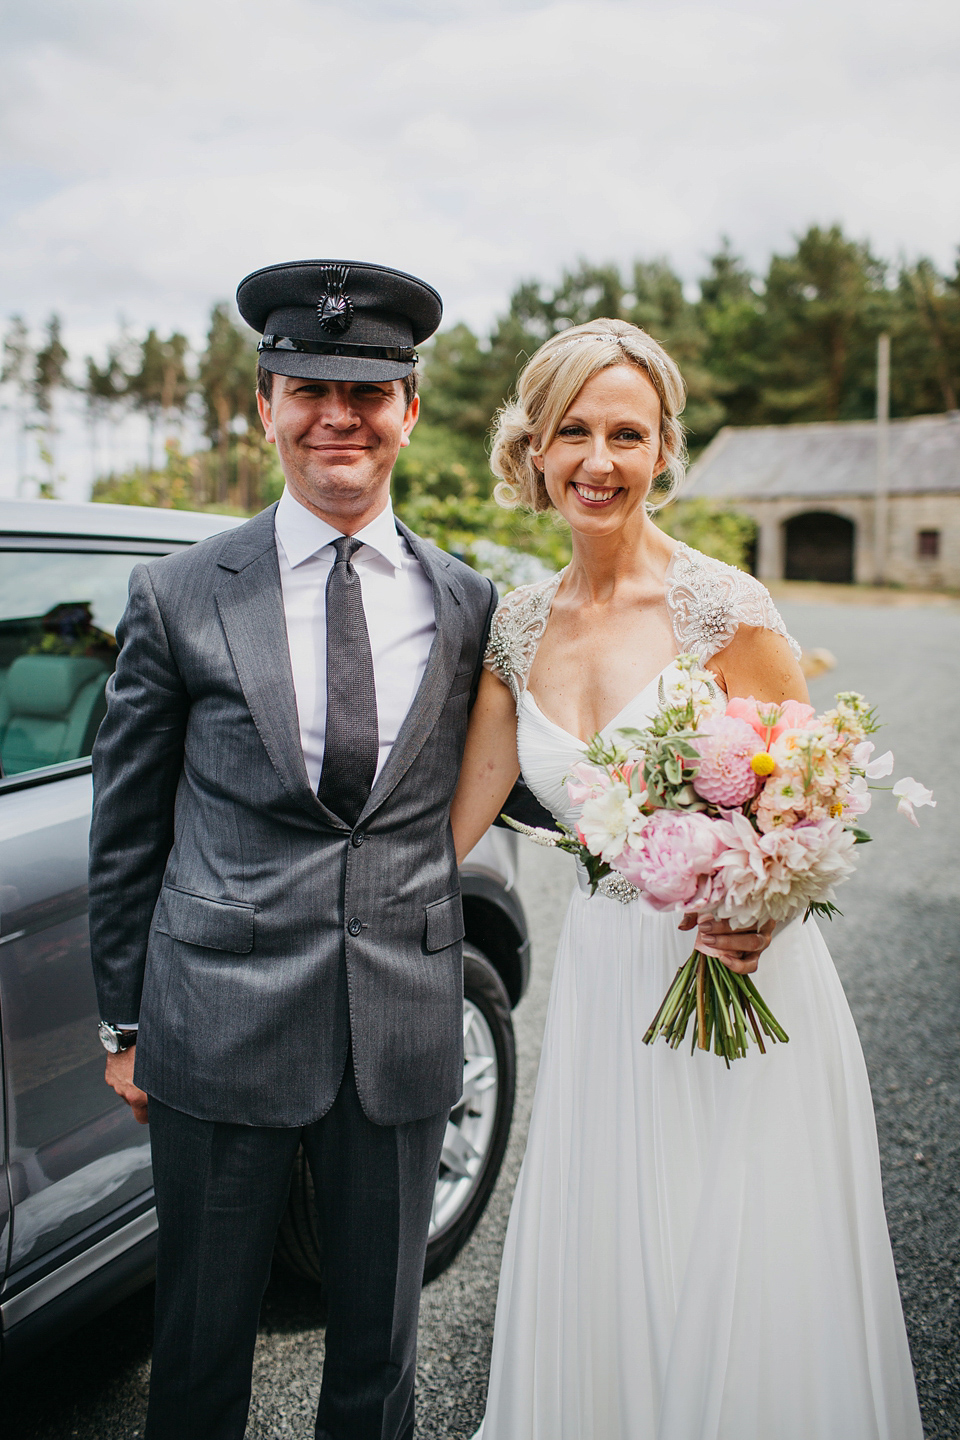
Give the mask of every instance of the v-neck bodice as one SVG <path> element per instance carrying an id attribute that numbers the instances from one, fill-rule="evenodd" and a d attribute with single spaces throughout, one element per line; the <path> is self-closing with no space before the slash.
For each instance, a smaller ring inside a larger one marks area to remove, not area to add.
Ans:
<path id="1" fill-rule="evenodd" d="M 494 617 L 485 663 L 510 689 L 518 708 L 518 753 L 525 780 L 540 801 L 562 822 L 569 825 L 575 817 L 566 794 L 565 778 L 583 757 L 587 743 L 544 715 L 526 686 L 540 642 L 547 628 L 554 599 L 565 571 L 543 581 L 516 589 L 501 602 Z M 694 653 L 702 664 L 728 646 L 740 623 L 768 629 L 785 637 L 798 657 L 801 649 L 789 636 L 769 593 L 756 578 L 679 543 L 672 554 L 665 577 L 665 596 L 678 653 Z M 600 732 L 605 735 L 626 726 L 643 728 L 657 708 L 658 683 L 676 663 L 672 660 Z"/>
<path id="2" fill-rule="evenodd" d="M 518 702 L 518 753 L 525 781 L 540 802 L 563 824 L 572 825 L 578 812 L 570 803 L 565 783 L 574 766 L 583 759 L 588 744 L 545 715 L 530 692 L 524 689 Z M 660 679 L 669 680 L 676 663 L 672 661 L 657 675 L 612 718 L 600 733 L 606 737 L 625 727 L 644 728 L 657 709 Z"/>

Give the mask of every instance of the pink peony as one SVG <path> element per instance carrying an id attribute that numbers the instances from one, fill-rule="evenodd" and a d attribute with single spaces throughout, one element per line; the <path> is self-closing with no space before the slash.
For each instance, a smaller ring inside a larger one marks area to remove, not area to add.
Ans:
<path id="1" fill-rule="evenodd" d="M 781 705 L 765 702 L 759 702 L 752 696 L 745 698 L 732 698 L 726 706 L 726 716 L 744 721 L 749 724 L 767 747 L 787 729 L 806 729 L 811 721 L 816 719 L 816 713 L 812 706 L 791 700 L 786 701 Z"/>
<path id="2" fill-rule="evenodd" d="M 762 782 L 751 766 L 752 757 L 765 747 L 754 729 L 746 720 L 726 715 L 710 720 L 709 730 L 698 734 L 691 742 L 701 757 L 693 782 L 694 789 L 704 800 L 724 808 L 738 807 L 754 796 Z"/>
<path id="3" fill-rule="evenodd" d="M 696 906 L 710 886 L 710 879 L 724 846 L 716 823 L 704 814 L 657 809 L 642 829 L 615 861 L 615 868 L 643 892 L 645 899 L 657 910 L 671 910 Z"/>

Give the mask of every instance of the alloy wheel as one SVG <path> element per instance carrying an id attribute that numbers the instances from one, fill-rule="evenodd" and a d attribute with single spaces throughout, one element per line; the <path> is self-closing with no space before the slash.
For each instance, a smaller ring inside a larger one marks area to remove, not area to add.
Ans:
<path id="1" fill-rule="evenodd" d="M 479 1180 L 495 1131 L 498 1099 L 499 1071 L 493 1033 L 482 1012 L 468 997 L 464 999 L 464 1070 L 463 1093 L 451 1112 L 444 1137 L 438 1180 L 434 1196 L 429 1235 L 430 1239 L 451 1225 L 467 1206 Z"/>

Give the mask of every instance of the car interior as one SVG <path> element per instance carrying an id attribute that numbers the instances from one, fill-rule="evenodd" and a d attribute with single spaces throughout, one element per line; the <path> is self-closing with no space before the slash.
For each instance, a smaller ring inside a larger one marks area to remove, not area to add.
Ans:
<path id="1" fill-rule="evenodd" d="M 114 667 L 117 647 L 113 636 L 94 625 L 90 601 L 61 602 L 42 615 L 0 619 L 0 764 L 4 777 L 88 756 L 106 708 L 105 685 Z"/>
<path id="2" fill-rule="evenodd" d="M 106 710 L 105 687 L 109 671 L 100 660 L 78 657 L 31 654 L 19 656 L 8 669 L 0 696 L 0 762 L 6 776 L 79 758 L 90 753 L 96 732 Z"/>

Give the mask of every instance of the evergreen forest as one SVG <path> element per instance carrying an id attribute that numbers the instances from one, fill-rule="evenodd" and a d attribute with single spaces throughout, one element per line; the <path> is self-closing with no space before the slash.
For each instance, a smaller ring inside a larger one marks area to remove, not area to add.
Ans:
<path id="1" fill-rule="evenodd" d="M 640 324 L 679 362 L 689 388 L 685 418 L 691 455 L 695 457 L 722 426 L 866 419 L 876 412 L 876 340 L 884 331 L 892 337 L 891 415 L 905 416 L 955 410 L 960 392 L 960 252 L 953 273 L 943 273 L 928 259 L 893 264 L 840 230 L 813 226 L 784 254 L 772 255 L 764 274 L 753 274 L 726 239 L 707 260 L 697 284 L 685 286 L 666 258 L 637 260 L 629 269 L 580 261 L 554 282 L 530 279 L 518 284 L 501 316 L 481 335 L 462 322 L 444 330 L 422 349 L 422 418 L 394 473 L 396 510 L 414 529 L 470 559 L 481 541 L 529 552 L 552 567 L 563 563 L 568 550 L 564 529 L 550 518 L 505 511 L 494 503 L 487 454 L 490 425 L 525 360 L 551 333 L 604 315 Z M 256 337 L 222 301 L 213 306 L 204 348 L 196 354 L 181 333 L 119 334 L 104 357 L 70 364 L 58 316 L 50 316 L 39 343 L 33 344 L 23 316 L 12 317 L 4 334 L 1 379 L 22 430 L 38 431 L 37 453 L 47 472 L 38 482 L 39 494 L 56 495 L 54 444 L 58 392 L 76 391 L 93 431 L 134 410 L 145 416 L 148 442 L 142 465 L 125 473 L 102 475 L 93 486 L 94 500 L 254 513 L 279 495 L 282 479 L 274 452 L 262 439 L 255 400 Z M 661 523 L 680 537 L 735 563 L 742 563 L 750 537 L 744 520 L 682 499 L 663 513 Z M 188 454 L 180 438 L 188 416 L 207 443 Z"/>

